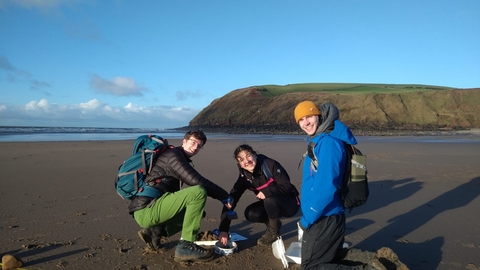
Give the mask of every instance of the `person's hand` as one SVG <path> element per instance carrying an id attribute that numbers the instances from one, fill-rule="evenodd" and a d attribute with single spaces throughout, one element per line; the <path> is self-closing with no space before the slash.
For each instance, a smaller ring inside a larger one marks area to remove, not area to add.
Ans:
<path id="1" fill-rule="evenodd" d="M 233 198 L 229 196 L 228 198 L 222 201 L 224 205 L 227 209 L 232 209 L 233 207 L 233 202 L 234 202 Z"/>
<path id="2" fill-rule="evenodd" d="M 257 199 L 264 200 L 266 198 L 264 194 L 262 194 L 264 193 L 260 191 L 257 195 L 256 194 Z"/>
<path id="3" fill-rule="evenodd" d="M 297 222 L 298 232 L 298 239 L 301 243 L 303 239 L 303 235 L 304 231 L 300 223 L 301 222 Z"/>
<path id="4" fill-rule="evenodd" d="M 219 241 L 223 244 L 221 245 L 226 246 L 228 242 L 229 236 L 228 232 L 220 232 L 219 237 Z"/>

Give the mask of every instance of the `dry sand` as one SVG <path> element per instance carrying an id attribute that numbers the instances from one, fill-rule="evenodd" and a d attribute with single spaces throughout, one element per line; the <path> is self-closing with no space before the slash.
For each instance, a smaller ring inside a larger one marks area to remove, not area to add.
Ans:
<path id="1" fill-rule="evenodd" d="M 271 248 L 255 246 L 265 227 L 244 222 L 242 209 L 256 198 L 250 192 L 244 195 L 237 209 L 240 218 L 232 224 L 232 231 L 247 237 L 248 241 L 238 241 L 238 252 L 229 256 L 218 256 L 212 261 L 204 264 L 182 265 L 172 261 L 178 235 L 171 237 L 159 252 L 149 252 L 137 236 L 138 226 L 126 210 L 128 202 L 121 199 L 114 190 L 114 179 L 117 167 L 130 154 L 132 141 L 0 143 L 0 190 L 1 214 L 0 255 L 11 254 L 23 260 L 26 269 L 182 269 L 283 269 L 282 262 L 273 256 Z M 476 141 L 435 143 L 366 139 L 361 141 L 359 147 L 368 157 L 368 163 L 371 194 L 368 203 L 347 215 L 347 241 L 363 249 L 376 250 L 383 246 L 391 247 L 410 269 L 480 269 L 480 143 Z M 237 174 L 235 162 L 232 156 L 234 148 L 245 141 L 223 139 L 209 140 L 204 149 L 193 159 L 196 170 L 229 191 Z M 247 141 L 259 152 L 278 160 L 288 171 L 294 184 L 300 186 L 302 177 L 296 167 L 305 148 L 304 141 L 277 142 L 273 141 Z M 206 209 L 207 215 L 202 224 L 202 230 L 213 230 L 218 226 L 221 203 L 209 198 Z M 296 224 L 298 217 L 284 219 L 282 231 L 286 247 L 297 239 Z M 290 268 L 299 269 L 298 265 L 290 264 Z M 177 146 L 180 140 L 171 140 Z"/>

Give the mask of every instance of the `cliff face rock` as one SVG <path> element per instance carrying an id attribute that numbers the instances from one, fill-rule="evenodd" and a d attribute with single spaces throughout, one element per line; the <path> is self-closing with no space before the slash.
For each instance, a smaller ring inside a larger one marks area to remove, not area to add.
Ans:
<path id="1" fill-rule="evenodd" d="M 270 95 L 265 88 L 249 87 L 235 90 L 220 98 L 215 100 L 205 108 L 189 123 L 190 127 L 240 129 L 245 128 L 253 129 L 273 128 L 279 131 L 290 131 L 298 128 L 293 117 L 293 112 L 296 105 L 303 100 L 311 100 L 318 104 L 333 102 L 340 110 L 340 119 L 345 123 L 353 128 L 360 129 L 404 129 L 429 130 L 442 128 L 453 129 L 476 128 L 480 127 L 480 89 L 407 91 L 391 93 L 364 93 L 340 94 L 320 92 L 290 92 L 282 94 Z"/>

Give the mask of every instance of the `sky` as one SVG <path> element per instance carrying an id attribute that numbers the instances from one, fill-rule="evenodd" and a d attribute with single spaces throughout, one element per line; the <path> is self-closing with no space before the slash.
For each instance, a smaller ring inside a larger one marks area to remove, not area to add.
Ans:
<path id="1" fill-rule="evenodd" d="M 116 127 L 129 128 L 171 128 L 187 126 L 196 115 L 213 101 L 234 90 L 251 86 L 269 84 L 282 85 L 298 83 L 361 83 L 420 84 L 464 88 L 480 88 L 480 0 L 437 0 L 433 1 L 405 0 L 301 0 L 208 0 L 203 1 L 187 0 L 172 1 L 160 0 L 129 1 L 113 0 L 0 0 L 0 126 Z"/>

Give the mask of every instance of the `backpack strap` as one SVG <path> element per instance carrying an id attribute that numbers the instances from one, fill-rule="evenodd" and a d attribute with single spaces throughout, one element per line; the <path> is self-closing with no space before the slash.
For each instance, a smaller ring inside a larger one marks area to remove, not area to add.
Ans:
<path id="1" fill-rule="evenodd" d="M 259 191 L 267 187 L 272 183 L 275 181 L 271 172 L 267 164 L 265 158 L 262 162 L 262 171 L 266 177 L 267 178 L 267 182 L 261 186 L 254 188 L 253 187 L 249 188 L 250 190 L 255 191 Z"/>
<path id="2" fill-rule="evenodd" d="M 117 176 L 116 180 L 115 185 L 117 185 L 117 180 L 118 182 L 119 177 L 131 174 L 133 174 L 134 179 L 134 183 L 135 189 L 137 192 L 139 189 L 138 180 L 137 171 L 131 171 L 129 172 L 119 173 Z"/>
<path id="3" fill-rule="evenodd" d="M 262 170 L 267 179 L 267 182 L 261 186 L 256 188 L 249 188 L 250 190 L 255 191 L 259 191 L 267 187 L 272 183 L 275 181 L 271 172 L 270 169 L 269 169 L 265 159 L 262 162 Z"/>
<path id="4" fill-rule="evenodd" d="M 266 160 L 264 160 L 262 164 L 262 168 L 263 172 L 268 179 L 269 179 L 267 183 L 256 189 L 258 190 L 264 186 L 268 186 L 270 183 L 274 182 L 274 179 L 272 174 L 267 164 Z M 297 196 L 298 192 L 295 188 L 291 190 L 294 194 L 295 199 L 296 198 L 297 205 L 300 205 L 300 201 L 298 195 Z M 303 161 L 304 155 L 301 161 Z"/>
<path id="5" fill-rule="evenodd" d="M 311 166 L 316 172 L 318 165 L 318 161 L 315 155 L 314 150 L 315 147 L 317 143 L 310 142 L 307 147 L 307 151 L 303 154 L 298 164 L 297 169 L 297 170 L 300 168 L 301 164 L 304 160 L 307 155 L 311 158 L 312 162 L 311 161 Z"/>
<path id="6" fill-rule="evenodd" d="M 308 153 L 306 151 L 302 156 L 298 164 L 297 169 L 298 171 L 300 167 L 302 162 L 303 162 Z"/>
<path id="7" fill-rule="evenodd" d="M 353 159 L 351 159 L 352 165 L 356 167 L 364 170 L 367 171 L 367 167 L 364 165 L 360 163 Z"/>
<path id="8" fill-rule="evenodd" d="M 317 143 L 312 143 L 311 141 L 308 145 L 307 150 L 307 154 L 311 159 L 311 167 L 316 173 L 318 166 L 318 159 L 316 158 L 315 151 L 315 147 Z"/>
<path id="9" fill-rule="evenodd" d="M 273 179 L 273 176 L 269 168 L 265 159 L 264 159 L 262 163 L 262 170 L 264 174 L 267 178 L 268 179 Z"/>
<path id="10" fill-rule="evenodd" d="M 367 172 L 367 169 L 366 165 L 362 164 L 358 162 L 352 158 L 351 161 L 351 162 L 353 166 L 361 169 Z M 348 145 L 352 148 L 352 156 L 355 155 L 363 155 L 360 150 L 359 150 L 352 145 Z"/>

